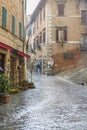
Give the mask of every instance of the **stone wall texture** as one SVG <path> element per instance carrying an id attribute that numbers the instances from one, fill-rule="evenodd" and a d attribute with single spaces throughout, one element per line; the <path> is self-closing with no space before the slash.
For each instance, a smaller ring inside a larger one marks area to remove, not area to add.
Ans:
<path id="1" fill-rule="evenodd" d="M 19 23 L 20 21 L 23 25 L 23 16 L 22 12 L 23 14 L 22 9 L 22 0 L 14 0 L 16 1 L 12 0 L 7 1 L 9 0 L 2 1 L 4 0 L 0 0 L 0 42 L 4 43 L 18 50 L 22 51 L 23 49 L 23 41 L 19 39 Z M 5 7 L 7 10 L 6 29 L 3 29 L 2 26 L 2 7 Z M 16 16 L 15 17 L 15 35 L 12 35 L 12 15 Z"/>

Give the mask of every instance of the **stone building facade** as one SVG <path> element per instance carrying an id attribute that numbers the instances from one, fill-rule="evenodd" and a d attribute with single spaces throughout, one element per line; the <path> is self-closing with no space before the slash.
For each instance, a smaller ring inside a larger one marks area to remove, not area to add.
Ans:
<path id="1" fill-rule="evenodd" d="M 54 72 L 54 73 L 63 71 L 64 70 L 71 69 L 71 68 L 80 66 L 84 64 L 83 60 L 80 59 L 81 51 L 79 50 L 83 50 L 86 49 L 87 43 L 87 25 L 86 27 L 87 21 L 87 4 L 86 0 L 40 0 L 40 1 L 33 13 L 31 17 L 31 20 L 28 25 L 28 28 L 30 28 L 29 35 L 29 46 L 31 54 L 33 52 L 35 53 L 34 62 L 35 65 L 40 64 L 40 66 L 39 66 L 43 74 L 44 73 L 50 73 Z"/>
<path id="2" fill-rule="evenodd" d="M 4 0 L 6 1 L 0 0 L 0 67 L 2 67 L 4 73 L 9 77 L 11 77 L 13 85 L 14 86 L 18 85 L 22 82 L 25 77 L 25 69 L 24 65 L 25 65 L 24 61 L 24 57 L 29 58 L 29 55 L 25 54 L 24 51 L 24 5 L 25 3 L 21 0 Z"/>

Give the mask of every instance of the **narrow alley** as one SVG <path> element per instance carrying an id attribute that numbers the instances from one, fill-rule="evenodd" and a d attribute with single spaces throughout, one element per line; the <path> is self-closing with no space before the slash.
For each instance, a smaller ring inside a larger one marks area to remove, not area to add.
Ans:
<path id="1" fill-rule="evenodd" d="M 10 100 L 11 101 L 7 104 L 0 105 L 0 130 L 87 130 L 87 86 L 83 86 L 74 84 L 57 76 L 36 75 L 33 75 L 33 80 L 35 84 L 36 88 L 34 89 L 29 89 L 20 93 L 16 95 L 11 95 Z"/>

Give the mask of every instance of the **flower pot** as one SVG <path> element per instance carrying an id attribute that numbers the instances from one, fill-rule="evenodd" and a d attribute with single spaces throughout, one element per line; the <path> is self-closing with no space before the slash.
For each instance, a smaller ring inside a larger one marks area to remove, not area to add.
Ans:
<path id="1" fill-rule="evenodd" d="M 9 90 L 9 94 L 18 94 L 19 93 L 19 89 L 17 88 L 12 88 Z"/>
<path id="2" fill-rule="evenodd" d="M 34 83 L 33 85 L 29 85 L 29 88 L 34 89 L 35 87 Z"/>
<path id="3" fill-rule="evenodd" d="M 24 89 L 24 87 L 19 87 L 18 89 L 21 91 L 25 90 Z"/>
<path id="4" fill-rule="evenodd" d="M 19 92 L 11 91 L 10 90 L 9 94 L 17 94 Z"/>
<path id="5" fill-rule="evenodd" d="M 9 101 L 9 95 L 5 94 L 6 95 L 2 95 L 2 103 L 8 103 Z"/>

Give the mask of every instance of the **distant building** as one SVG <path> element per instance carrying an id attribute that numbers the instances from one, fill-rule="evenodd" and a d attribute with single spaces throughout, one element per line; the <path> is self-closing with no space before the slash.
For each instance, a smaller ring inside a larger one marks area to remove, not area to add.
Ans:
<path id="1" fill-rule="evenodd" d="M 6 1 L 0 0 L 0 68 L 1 66 L 3 70 L 6 75 L 12 79 L 13 85 L 14 86 L 20 85 L 24 78 L 26 78 L 25 75 L 24 64 L 25 66 L 24 60 L 25 56 L 27 58 L 29 58 L 29 55 L 25 54 L 24 51 L 24 12 L 25 8 L 24 3 L 26 1 L 22 0 L 10 0 Z"/>
<path id="2" fill-rule="evenodd" d="M 40 0 L 39 4 L 38 4 L 33 13 L 31 16 L 31 20 L 30 20 L 28 28 L 30 29 L 29 34 L 28 45 L 29 43 L 29 52 L 32 54 L 33 51 L 35 53 L 34 62 L 35 68 L 37 71 L 37 66 L 39 63 L 42 73 L 53 73 L 60 72 L 64 70 L 71 69 L 71 68 L 80 66 L 85 63 L 81 61 L 80 58 L 80 50 L 83 50 L 87 48 L 87 25 L 86 27 L 87 21 L 87 1 L 85 0 Z"/>

